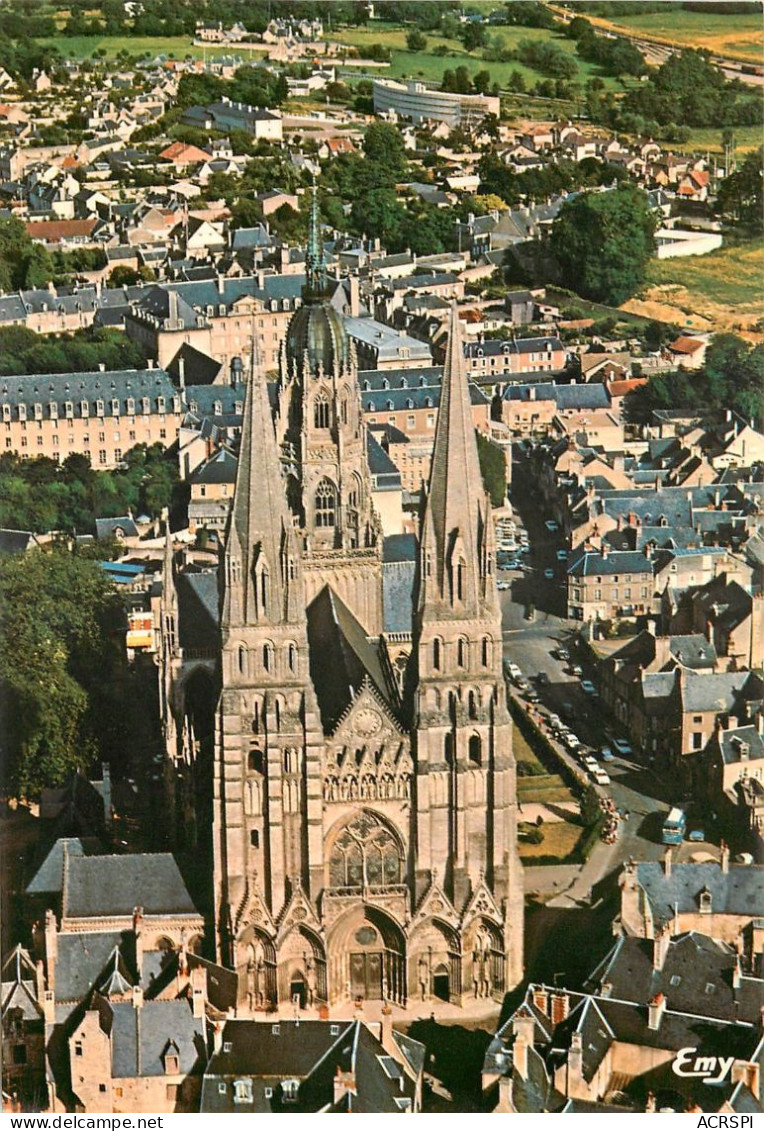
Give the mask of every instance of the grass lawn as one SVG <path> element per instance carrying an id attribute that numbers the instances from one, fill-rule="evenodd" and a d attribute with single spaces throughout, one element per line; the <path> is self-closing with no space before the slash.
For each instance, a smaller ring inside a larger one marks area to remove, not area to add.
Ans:
<path id="1" fill-rule="evenodd" d="M 609 20 L 590 17 L 592 23 L 636 33 L 657 41 L 704 49 L 731 57 L 758 63 L 763 59 L 760 14 L 716 13 L 670 9 L 662 13 L 639 13 L 639 4 L 634 4 L 634 14 L 620 15 Z"/>
<path id="2" fill-rule="evenodd" d="M 586 835 L 586 830 L 582 826 L 563 821 L 561 822 L 547 823 L 543 825 L 544 840 L 539 844 L 531 844 L 522 838 L 523 829 L 536 826 L 524 826 L 520 823 L 519 830 L 520 834 L 518 846 L 520 856 L 523 861 L 531 861 L 535 858 L 551 856 L 563 860 L 571 854 L 582 837 Z"/>
<path id="3" fill-rule="evenodd" d="M 39 41 L 56 47 L 64 58 L 82 59 L 91 57 L 96 50 L 106 50 L 106 58 L 113 58 L 124 49 L 134 56 L 147 54 L 152 58 L 160 54 L 175 59 L 183 59 L 187 56 L 202 58 L 205 51 L 201 46 L 194 46 L 189 36 L 163 37 L 95 36 L 71 37 L 62 35 Z M 254 51 L 240 49 L 239 45 L 219 46 L 210 44 L 206 49 L 206 57 L 211 58 L 224 55 L 241 55 L 245 60 L 251 55 L 258 58 L 268 49 L 263 45 L 262 50 Z"/>
<path id="4" fill-rule="evenodd" d="M 515 724 L 513 731 L 513 746 L 516 761 L 529 763 L 543 772 L 527 776 L 518 776 L 517 781 L 518 799 L 522 802 L 554 803 L 576 801 L 575 797 L 560 775 L 548 772 Z"/>
<path id="5" fill-rule="evenodd" d="M 688 153 L 696 152 L 723 153 L 722 136 L 722 128 L 694 128 L 687 143 L 671 143 L 670 150 Z M 735 153 L 739 163 L 742 155 L 758 148 L 762 143 L 762 129 L 756 126 L 734 128 L 736 147 Z"/>
<path id="6" fill-rule="evenodd" d="M 411 52 L 406 47 L 406 29 L 381 22 L 362 28 L 344 28 L 332 33 L 331 39 L 356 47 L 363 57 L 365 47 L 371 44 L 380 44 L 392 49 L 392 59 L 390 67 L 380 70 L 377 77 L 399 79 L 420 79 L 430 82 L 440 82 L 444 70 L 464 65 L 472 75 L 481 70 L 488 70 L 493 81 L 506 89 L 511 73 L 517 70 L 530 85 L 545 77 L 538 72 L 517 62 L 501 63 L 484 61 L 481 49 L 474 53 L 467 53 L 460 41 L 426 32 L 427 46 L 425 52 Z M 567 52 L 575 58 L 579 68 L 578 81 L 582 83 L 594 74 L 601 74 L 598 68 L 576 58 L 574 42 L 548 30 L 517 27 L 494 27 L 489 30 L 489 38 L 501 40 L 503 46 L 514 50 L 521 39 L 554 39 Z M 607 88 L 621 92 L 625 88 L 618 80 L 602 75 Z M 433 53 L 439 46 L 448 49 L 448 55 L 442 57 Z"/>
<path id="7" fill-rule="evenodd" d="M 753 340 L 764 340 L 764 335 L 754 330 L 755 324 L 764 317 L 764 295 L 760 284 L 764 273 L 764 237 L 739 245 L 732 245 L 703 256 L 660 261 L 654 259 L 650 265 L 648 285 L 639 297 L 625 304 L 625 308 L 649 317 L 662 317 L 667 321 L 673 321 L 699 329 L 708 328 L 721 331 L 742 330 Z"/>

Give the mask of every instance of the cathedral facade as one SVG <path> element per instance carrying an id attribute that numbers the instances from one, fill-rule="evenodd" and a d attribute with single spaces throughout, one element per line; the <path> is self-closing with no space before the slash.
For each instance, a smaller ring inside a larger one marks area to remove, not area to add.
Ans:
<path id="1" fill-rule="evenodd" d="M 254 1010 L 295 1001 L 307 1006 L 361 999 L 467 1002 L 470 997 L 500 997 L 522 978 L 523 884 L 517 848 L 515 767 L 503 672 L 501 617 L 496 586 L 492 520 L 480 476 L 458 315 L 453 309 L 431 475 L 418 542 L 410 653 L 403 679 L 392 664 L 383 586 L 384 539 L 372 502 L 355 358 L 340 315 L 328 302 L 318 224 L 313 222 L 304 305 L 293 315 L 282 360 L 275 418 L 264 377 L 254 359 L 245 404 L 237 482 L 222 566 L 220 686 L 214 757 L 214 875 L 218 958 L 238 971 L 241 1004 Z"/>

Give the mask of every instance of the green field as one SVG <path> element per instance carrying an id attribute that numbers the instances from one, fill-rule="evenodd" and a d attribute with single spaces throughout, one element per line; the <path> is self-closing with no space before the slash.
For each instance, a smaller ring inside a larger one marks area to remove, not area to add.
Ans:
<path id="1" fill-rule="evenodd" d="M 753 333 L 757 323 L 764 318 L 764 295 L 761 284 L 764 273 L 764 237 L 739 245 L 730 245 L 704 256 L 659 261 L 654 259 L 649 266 L 648 284 L 637 300 L 630 300 L 625 306 L 645 315 L 679 323 L 687 322 L 687 315 L 704 320 L 715 330 L 746 330 L 761 341 L 762 335 Z M 696 322 L 696 329 L 706 328 Z"/>
<path id="2" fill-rule="evenodd" d="M 226 46 L 210 45 L 204 49 L 200 46 L 194 46 L 190 38 L 185 36 L 169 37 L 94 36 L 72 37 L 62 35 L 39 41 L 55 46 L 64 58 L 83 59 L 91 57 L 96 50 L 105 50 L 107 58 L 111 59 L 124 50 L 134 56 L 147 55 L 152 58 L 160 55 L 179 60 L 187 57 L 202 58 L 204 54 L 210 59 L 225 55 L 240 55 L 246 59 L 251 55 L 258 57 L 267 50 L 264 46 L 258 51 L 241 50 L 238 45 Z"/>
<path id="3" fill-rule="evenodd" d="M 520 835 L 518 845 L 519 853 L 522 860 L 531 861 L 539 857 L 554 857 L 561 861 L 565 860 L 575 849 L 580 840 L 587 834 L 581 825 L 573 824 L 567 821 L 547 822 L 543 825 L 543 841 L 539 844 L 532 844 L 522 839 L 523 825 L 518 826 Z M 533 826 L 525 826 L 526 829 Z"/>
<path id="4" fill-rule="evenodd" d="M 397 79 L 420 79 L 430 82 L 440 82 L 445 69 L 454 69 L 458 66 L 466 66 L 471 75 L 482 70 L 488 70 L 493 81 L 506 89 L 511 74 L 517 70 L 530 86 L 546 76 L 517 62 L 502 63 L 486 62 L 482 57 L 482 50 L 469 54 L 459 41 L 427 32 L 427 49 L 423 52 L 410 52 L 406 47 L 406 30 L 391 24 L 380 22 L 367 27 L 342 29 L 332 34 L 333 39 L 357 48 L 362 57 L 369 44 L 380 44 L 392 50 L 391 67 L 379 69 L 379 76 Z M 575 58 L 579 68 L 578 81 L 582 83 L 594 74 L 600 74 L 608 88 L 618 92 L 625 89 L 621 81 L 602 75 L 598 68 L 577 58 L 573 41 L 544 29 L 535 29 L 520 27 L 494 27 L 489 30 L 489 39 L 500 39 L 504 47 L 514 49 L 521 39 L 553 40 Z M 443 57 L 433 54 L 435 49 L 443 46 L 448 49 L 449 54 Z"/>
<path id="5" fill-rule="evenodd" d="M 703 48 L 715 53 L 758 63 L 764 58 L 762 47 L 762 24 L 760 15 L 735 13 L 725 14 L 670 9 L 663 13 L 651 13 L 639 14 L 639 6 L 635 3 L 634 14 L 622 15 L 606 20 L 592 18 L 593 23 L 643 35 L 654 40 L 674 43 L 688 47 Z"/>
<path id="6" fill-rule="evenodd" d="M 678 152 L 705 152 L 719 154 L 723 153 L 722 134 L 721 128 L 696 128 L 691 130 L 691 136 L 686 143 L 671 143 L 671 150 Z M 734 131 L 736 147 L 735 152 L 738 159 L 744 154 L 758 148 L 762 143 L 763 137 L 761 128 L 757 126 L 734 127 Z"/>

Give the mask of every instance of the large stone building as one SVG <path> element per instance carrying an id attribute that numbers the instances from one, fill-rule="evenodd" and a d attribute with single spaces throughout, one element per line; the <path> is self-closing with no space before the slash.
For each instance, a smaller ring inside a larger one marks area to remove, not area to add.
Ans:
<path id="1" fill-rule="evenodd" d="M 279 389 L 276 429 L 264 381 L 253 356 L 235 492 L 220 582 L 220 684 L 214 759 L 214 875 L 218 955 L 238 971 L 240 1002 L 255 1009 L 296 1000 L 305 1006 L 351 999 L 451 1001 L 502 996 L 522 976 L 523 886 L 516 841 L 515 763 L 502 669 L 502 640 L 489 503 L 482 487 L 458 316 L 453 310 L 429 491 L 418 550 L 413 536 L 410 583 L 387 586 L 397 608 L 387 609 L 383 592 L 384 535 L 374 509 L 354 353 L 340 317 L 330 303 L 316 218 L 309 253 L 305 300 L 289 327 Z M 165 699 L 167 731 L 188 754 L 187 728 L 177 714 L 194 709 L 190 697 L 169 685 Z M 169 600 L 165 635 L 174 636 L 177 607 Z M 394 615 L 412 631 L 386 633 Z M 169 661 L 179 684 L 183 666 Z"/>

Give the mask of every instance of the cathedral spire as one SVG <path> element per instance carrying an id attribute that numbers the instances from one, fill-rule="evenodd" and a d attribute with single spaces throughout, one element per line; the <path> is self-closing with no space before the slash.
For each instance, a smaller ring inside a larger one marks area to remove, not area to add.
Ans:
<path id="1" fill-rule="evenodd" d="M 450 311 L 449 333 L 422 535 L 421 604 L 432 602 L 452 606 L 458 615 L 477 613 L 485 600 L 492 601 L 493 577 L 486 586 L 487 575 L 493 572 L 490 510 L 482 481 L 465 364 L 461 325 L 455 302 Z"/>
<path id="2" fill-rule="evenodd" d="M 306 253 L 306 284 L 304 290 L 304 300 L 309 301 L 319 299 L 324 297 L 327 285 L 326 264 L 318 202 L 317 184 L 314 177 L 312 188 L 312 198 L 308 245 Z"/>
<path id="3" fill-rule="evenodd" d="M 260 361 L 256 328 L 253 323 L 250 374 L 245 400 L 242 430 L 233 507 L 229 525 L 225 556 L 226 570 L 223 621 L 230 627 L 237 624 L 280 623 L 293 619 L 296 611 L 295 590 L 299 567 L 292 522 L 288 511 L 272 412 L 265 378 Z"/>

